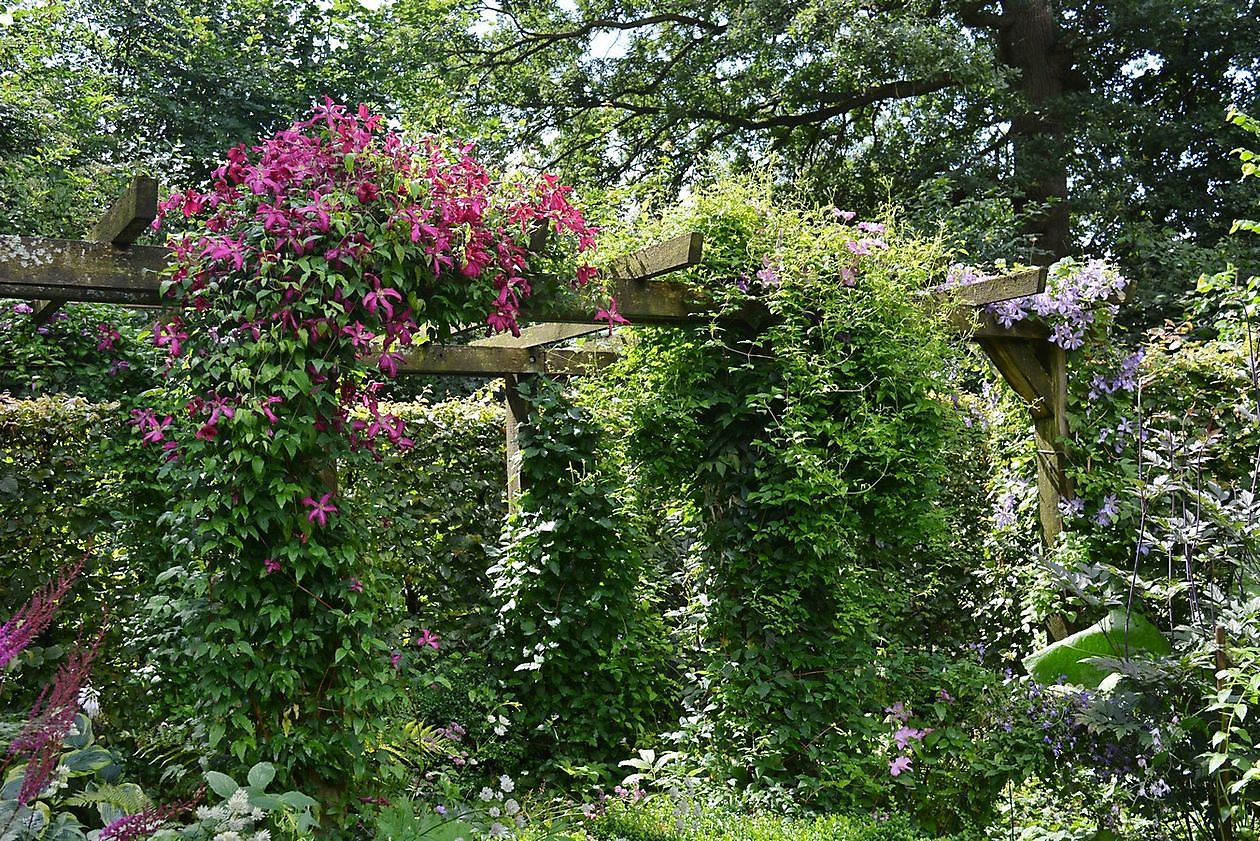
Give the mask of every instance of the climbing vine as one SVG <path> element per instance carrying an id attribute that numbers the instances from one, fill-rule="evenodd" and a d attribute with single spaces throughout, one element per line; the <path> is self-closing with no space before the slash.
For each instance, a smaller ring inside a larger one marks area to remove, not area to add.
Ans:
<path id="1" fill-rule="evenodd" d="M 365 560 L 358 503 L 338 481 L 337 466 L 411 446 L 404 420 L 383 407 L 376 396 L 383 380 L 397 375 L 407 347 L 470 325 L 490 331 L 514 331 L 525 298 L 586 283 L 594 270 L 573 266 L 573 254 L 591 248 L 594 232 L 569 200 L 569 189 L 550 176 L 523 183 L 496 182 L 466 146 L 429 139 L 415 145 L 382 128 L 380 116 L 328 103 L 258 146 L 231 148 L 207 189 L 175 191 L 160 207 L 162 219 L 180 224 L 170 236 L 171 268 L 163 286 L 176 311 L 155 329 L 154 342 L 168 353 L 164 403 L 134 412 L 133 421 L 145 444 L 161 451 L 173 492 L 165 520 L 176 565 L 165 578 L 183 587 L 190 647 L 175 665 L 195 728 L 203 728 L 210 746 L 246 762 L 273 759 L 302 785 L 336 802 L 349 776 L 366 774 L 371 760 L 370 725 L 396 698 L 390 652 L 410 641 L 386 639 L 379 630 L 395 609 L 397 588 Z M 544 225 L 556 233 L 531 253 L 529 243 Z"/>
<path id="2" fill-rule="evenodd" d="M 806 210 L 777 206 L 764 186 L 744 183 L 707 191 L 665 219 L 659 237 L 676 225 L 705 233 L 706 260 L 690 277 L 722 302 L 722 317 L 706 331 L 659 331 L 632 344 L 606 399 L 623 414 L 628 456 L 643 508 L 688 512 L 704 562 L 689 573 L 701 598 L 681 611 L 702 636 L 697 665 L 700 690 L 689 700 L 692 746 L 711 759 L 714 778 L 755 787 L 773 779 L 809 802 L 870 808 L 903 783 L 891 773 L 882 746 L 885 705 L 932 701 L 919 674 L 926 662 L 907 655 L 944 630 L 930 626 L 946 609 L 945 582 L 960 576 L 955 522 L 963 519 L 945 488 L 964 438 L 964 418 L 950 403 L 949 371 L 959 357 L 940 314 L 933 313 L 922 293 L 945 278 L 945 256 L 938 244 L 908 240 L 886 226 L 838 209 Z"/>

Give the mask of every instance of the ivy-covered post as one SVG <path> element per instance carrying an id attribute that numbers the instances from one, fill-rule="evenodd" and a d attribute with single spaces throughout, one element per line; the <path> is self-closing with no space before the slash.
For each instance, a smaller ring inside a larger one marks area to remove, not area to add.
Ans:
<path id="1" fill-rule="evenodd" d="M 538 375 L 526 374 L 508 374 L 504 376 L 505 384 L 505 396 L 506 417 L 505 422 L 506 444 L 507 500 L 509 510 L 516 510 L 522 489 L 522 457 L 518 439 L 520 426 L 528 421 L 532 404 L 521 395 L 520 387 L 524 384 L 528 390 Z"/>
<path id="2" fill-rule="evenodd" d="M 531 259 L 548 264 L 555 275 L 589 278 L 594 269 L 573 265 L 572 251 L 592 247 L 593 233 L 554 177 L 527 184 L 499 183 L 464 148 L 430 141 L 418 147 L 383 129 L 381 116 L 329 104 L 251 149 L 243 145 L 229 151 L 207 191 L 184 189 L 158 204 L 159 218 L 174 217 L 163 291 L 176 312 L 155 330 L 155 343 L 168 351 L 167 388 L 158 405 L 132 413 L 143 444 L 162 449 L 164 473 L 175 490 L 167 516 L 173 547 L 189 572 L 175 582 L 207 610 L 185 625 L 191 654 L 170 668 L 182 699 L 207 722 L 207 749 L 243 764 L 274 761 L 282 778 L 324 797 L 325 815 L 344 818 L 356 787 L 376 786 L 375 732 L 403 691 L 396 679 L 407 641 L 392 637 L 397 585 L 364 549 L 370 531 L 362 498 L 339 491 L 336 468 L 411 446 L 403 420 L 380 403 L 378 389 L 397 374 L 422 320 L 441 337 L 483 318 L 491 332 L 516 332 L 521 301 L 549 286 L 525 280 Z M 523 241 L 540 218 L 561 232 L 545 254 L 528 255 Z"/>

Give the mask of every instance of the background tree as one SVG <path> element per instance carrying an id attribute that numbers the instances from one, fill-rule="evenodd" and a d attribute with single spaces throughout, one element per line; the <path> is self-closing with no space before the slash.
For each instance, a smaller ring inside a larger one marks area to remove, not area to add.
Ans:
<path id="1" fill-rule="evenodd" d="M 488 24 L 474 51 L 450 53 L 472 82 L 469 97 L 507 126 L 512 148 L 537 148 L 539 160 L 565 168 L 574 180 L 626 181 L 652 175 L 669 195 L 717 160 L 739 165 L 775 152 L 782 174 L 804 176 L 811 197 L 866 211 L 890 199 L 926 228 L 945 220 L 979 260 L 999 256 L 1044 262 L 1075 252 L 1110 253 L 1139 281 L 1146 300 L 1157 303 L 1177 291 L 1162 279 L 1172 268 L 1185 279 L 1220 259 L 1209 254 L 1253 191 L 1235 184 L 1225 153 L 1234 143 L 1221 119 L 1227 107 L 1253 105 L 1258 54 L 1257 5 L 1253 0 L 1055 3 L 1045 0 L 987 2 L 869 2 L 647 3 L 640 0 L 584 0 L 574 3 L 539 2 L 475 4 Z"/>

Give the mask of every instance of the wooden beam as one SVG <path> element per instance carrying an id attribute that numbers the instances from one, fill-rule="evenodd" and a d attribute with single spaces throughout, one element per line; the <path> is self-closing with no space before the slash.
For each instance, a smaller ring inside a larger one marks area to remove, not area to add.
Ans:
<path id="1" fill-rule="evenodd" d="M 1063 528 L 1060 501 L 1073 493 L 1070 480 L 1066 472 L 1067 454 L 1063 443 L 1069 433 L 1067 415 L 1067 370 L 1066 351 L 1050 342 L 1041 342 L 1033 345 L 1047 375 L 1049 390 L 1047 397 L 1047 411 L 1040 417 L 1034 416 L 1034 437 L 1037 449 L 1037 460 L 1039 509 L 1043 546 L 1048 549 L 1054 546 Z"/>
<path id="2" fill-rule="evenodd" d="M 699 264 L 703 248 L 703 239 L 700 233 L 689 233 L 615 259 L 600 272 L 608 282 L 605 288 L 608 296 L 615 299 L 619 312 L 633 323 L 648 324 L 700 322 L 713 315 L 713 304 L 706 296 L 685 285 L 665 282 L 653 282 L 654 278 Z M 520 315 L 520 320 L 570 324 L 592 324 L 595 306 L 575 303 L 546 303 L 530 300 L 525 302 Z"/>
<path id="3" fill-rule="evenodd" d="M 0 297 L 154 305 L 159 304 L 160 272 L 166 263 L 166 248 L 135 246 L 123 250 L 106 243 L 19 236 L 0 236 Z"/>
<path id="4" fill-rule="evenodd" d="M 978 306 L 1006 301 L 1038 294 L 1045 290 L 1048 273 L 1045 267 L 1035 267 L 1010 273 L 983 278 L 973 283 L 936 289 L 932 291 L 932 296 L 968 306 Z"/>
<path id="5" fill-rule="evenodd" d="M 507 477 L 506 498 L 509 510 L 514 512 L 519 506 L 519 498 L 523 487 L 521 466 L 523 457 L 519 444 L 519 429 L 522 424 L 527 423 L 533 405 L 521 396 L 519 388 L 521 384 L 530 382 L 535 378 L 531 375 L 506 374 L 505 379 L 505 421 L 506 473 Z"/>
<path id="6" fill-rule="evenodd" d="M 140 176 L 134 179 L 126 192 L 114 202 L 88 234 L 86 240 L 92 242 L 108 242 L 117 247 L 127 247 L 143 234 L 157 214 L 158 186 L 156 179 Z M 37 325 L 46 324 L 67 300 L 63 297 L 32 301 L 35 311 L 32 318 Z"/>
<path id="7" fill-rule="evenodd" d="M 1048 340 L 1051 334 L 1050 329 L 1043 324 L 1027 319 L 1015 322 L 1009 327 L 1003 326 L 993 314 L 982 311 L 975 313 L 964 313 L 960 307 L 959 313 L 962 328 L 971 330 L 971 339 L 978 341 L 989 339 L 1021 339 Z"/>
<path id="8" fill-rule="evenodd" d="M 514 336 L 510 333 L 497 334 L 470 342 L 470 346 L 487 347 L 506 347 L 529 348 L 558 343 L 607 329 L 601 324 L 540 323 L 522 328 L 520 336 Z"/>
<path id="9" fill-rule="evenodd" d="M 617 258 L 601 270 L 601 274 L 616 281 L 646 281 L 672 272 L 700 264 L 703 248 L 703 236 L 697 232 L 691 232 Z"/>
<path id="10" fill-rule="evenodd" d="M 86 238 L 90 241 L 111 243 L 116 246 L 123 247 L 130 245 L 144 233 L 157 215 L 158 193 L 158 183 L 156 179 L 144 176 L 135 177 L 125 194 L 114 202 L 88 234 Z"/>
<path id="11" fill-rule="evenodd" d="M 1029 410 L 1034 419 L 1049 416 L 1052 410 L 1052 385 L 1049 374 L 1033 349 L 1033 340 L 1004 338 L 984 338 L 976 340 L 1011 388 L 1027 401 Z"/>
<path id="12" fill-rule="evenodd" d="M 425 345 L 404 351 L 404 362 L 398 366 L 399 374 L 471 375 L 476 376 L 501 376 L 507 374 L 543 374 L 556 376 L 577 375 L 595 372 L 615 362 L 619 354 L 607 351 L 569 350 L 483 346 L 459 346 Z"/>

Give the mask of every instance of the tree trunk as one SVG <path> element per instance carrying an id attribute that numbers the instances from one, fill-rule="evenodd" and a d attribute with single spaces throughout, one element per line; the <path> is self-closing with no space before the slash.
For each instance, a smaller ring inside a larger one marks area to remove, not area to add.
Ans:
<path id="1" fill-rule="evenodd" d="M 1048 264 L 1071 253 L 1071 245 L 1066 162 L 1070 152 L 1072 119 L 1063 95 L 1083 89 L 1085 80 L 1075 71 L 1073 55 L 1064 42 L 1051 0 L 1002 0 L 1003 12 L 997 23 L 999 57 L 1005 65 L 1019 72 L 1012 84 L 1019 101 L 1011 120 L 1010 135 L 1014 149 L 1017 190 L 1015 212 L 1026 215 L 1022 231 L 1031 237 L 1036 252 L 1031 256 L 1034 263 Z"/>

